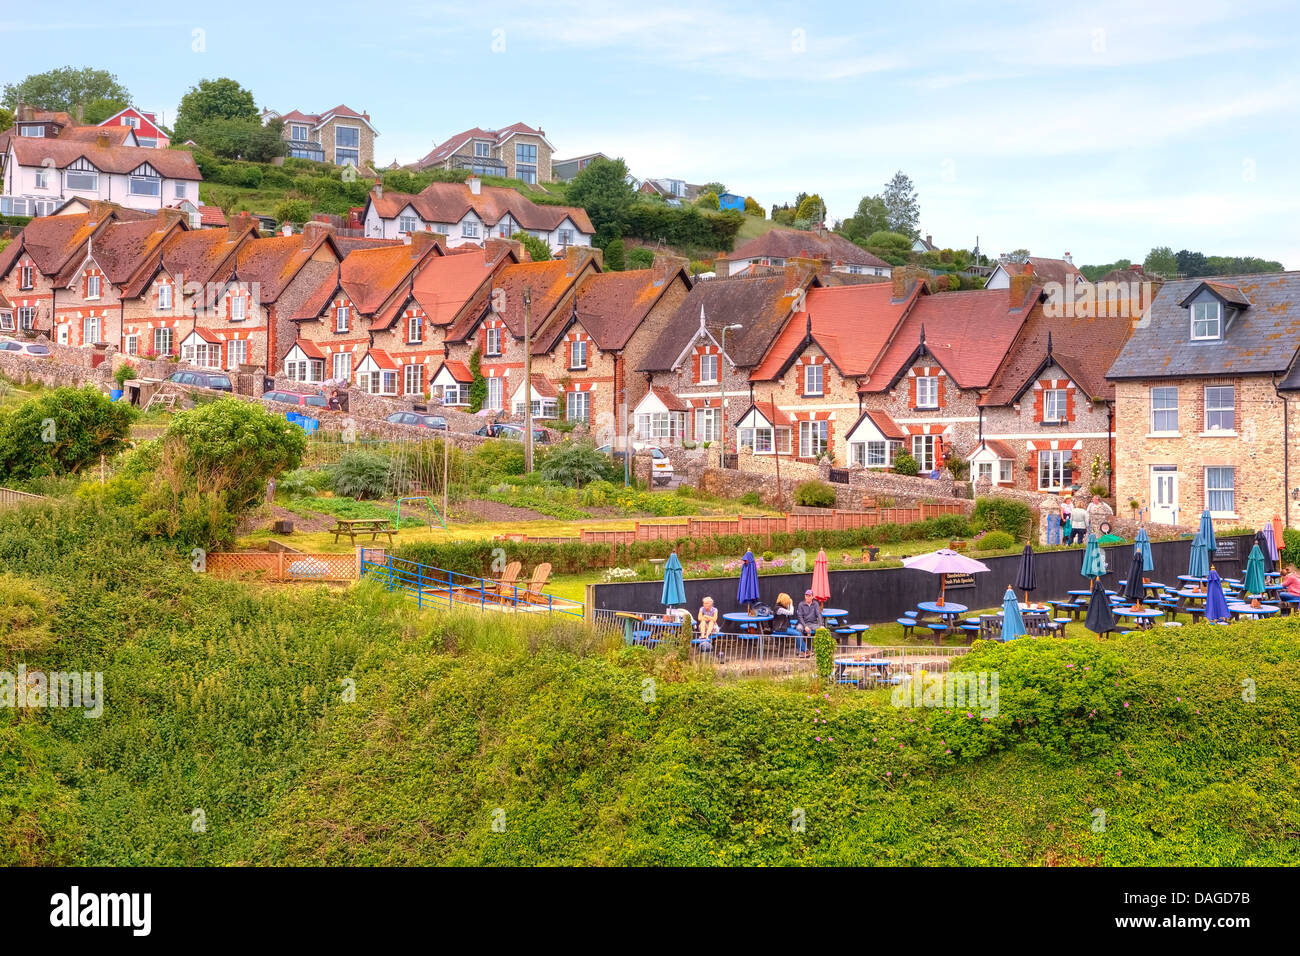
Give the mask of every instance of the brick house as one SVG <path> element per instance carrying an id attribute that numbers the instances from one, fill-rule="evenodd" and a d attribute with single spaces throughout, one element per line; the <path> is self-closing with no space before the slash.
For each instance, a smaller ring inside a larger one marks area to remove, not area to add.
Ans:
<path id="1" fill-rule="evenodd" d="M 341 104 L 322 114 L 308 114 L 295 109 L 282 115 L 270 110 L 262 111 L 263 124 L 277 117 L 284 121 L 282 137 L 288 145 L 289 156 L 342 166 L 350 164 L 358 168 L 374 169 L 374 140 L 379 134 L 371 124 L 368 113 L 356 111 Z"/>
<path id="2" fill-rule="evenodd" d="M 891 276 L 892 266 L 848 240 L 834 233 L 784 229 L 773 229 L 741 246 L 730 254 L 717 258 L 716 267 L 718 276 L 738 276 L 751 267 L 773 266 L 781 268 L 791 259 L 818 260 L 820 271 L 879 276 Z"/>
<path id="3" fill-rule="evenodd" d="M 654 336 L 636 370 L 643 374 L 646 390 L 631 415 L 636 438 L 668 446 L 679 446 L 684 442 L 721 444 L 731 453 L 739 446 L 738 418 L 748 411 L 754 400 L 749 374 L 759 365 L 782 329 L 801 308 L 802 296 L 819 282 L 812 272 L 791 266 L 779 274 L 711 280 L 695 284 L 671 318 L 644 330 L 643 334 Z"/>
<path id="4" fill-rule="evenodd" d="M 475 128 L 461 132 L 439 144 L 428 154 L 414 164 L 417 170 L 436 168 L 469 170 L 476 174 L 518 179 L 529 184 L 553 181 L 552 158 L 554 150 L 541 128 L 530 127 L 522 123 L 516 123 L 499 130 Z"/>
<path id="5" fill-rule="evenodd" d="M 588 276 L 601 273 L 601 250 L 585 247 L 574 247 L 565 258 L 540 262 L 525 262 L 506 266 L 496 277 L 486 311 L 468 313 L 446 331 L 446 358 L 472 369 L 474 353 L 478 354 L 481 373 L 487 382 L 487 397 L 484 407 L 513 414 L 515 396 L 523 381 L 526 296 L 530 335 L 536 335 L 554 322 L 564 323 L 571 313 L 575 292 Z M 531 400 L 540 403 L 547 397 L 536 393 Z"/>
<path id="6" fill-rule="evenodd" d="M 1300 500 L 1296 413 L 1290 409 L 1300 387 L 1300 272 L 1171 280 L 1156 295 L 1146 318 L 1137 326 L 1107 375 L 1115 386 L 1116 446 L 1116 491 L 1120 509 L 1137 500 L 1151 521 L 1195 525 L 1199 514 L 1208 508 L 1217 528 L 1245 525 L 1258 528 L 1277 514 L 1291 526 L 1300 516 L 1295 503 Z"/>
<path id="7" fill-rule="evenodd" d="M 905 438 L 904 449 L 916 459 L 922 474 L 941 468 L 948 457 L 967 454 L 979 441 L 980 400 L 1041 294 L 1039 287 L 1029 287 L 1030 276 L 1018 276 L 1010 290 L 981 290 L 923 294 L 898 325 L 859 389 L 865 410 L 884 414 Z M 891 284 L 894 298 L 902 298 L 910 291 L 908 271 L 896 270 Z M 864 438 L 856 428 L 848 437 L 850 443 L 877 438 Z M 874 416 L 858 423 L 862 429 Z"/>
<path id="8" fill-rule="evenodd" d="M 888 467 L 893 446 L 887 443 L 883 462 L 877 454 L 876 435 L 866 436 L 873 420 L 864 416 L 860 387 L 896 329 L 922 296 L 924 285 L 914 280 L 903 296 L 895 297 L 893 282 L 808 289 L 802 310 L 792 316 L 750 377 L 751 389 L 767 403 L 774 403 L 784 423 L 774 422 L 757 406 L 741 420 L 742 444 L 752 444 L 755 456 L 774 453 L 811 463 L 827 453 L 839 464 L 857 460 L 865 466 L 870 455 L 871 467 Z M 763 436 L 777 438 L 774 445 Z"/>
<path id="9" fill-rule="evenodd" d="M 682 261 L 660 256 L 652 268 L 588 275 L 578 288 L 567 318 L 562 312 L 533 339 L 533 374 L 540 372 L 556 388 L 564 419 L 594 424 L 601 445 L 622 433 L 623 392 L 628 383 L 628 362 L 643 355 L 644 338 L 628 350 L 641 325 L 654 316 L 672 316 L 680 306 L 692 286 Z M 626 395 L 627 409 L 632 409 L 641 396 L 639 392 Z M 631 376 L 641 386 L 640 376 Z"/>
<path id="10" fill-rule="evenodd" d="M 297 328 L 292 346 L 286 350 L 282 365 L 284 375 L 297 381 L 312 383 L 330 380 L 352 383 L 354 379 L 364 389 L 379 394 L 396 395 L 401 369 L 383 350 L 367 360 L 371 347 L 371 329 L 397 322 L 410 298 L 411 283 L 423 264 L 445 253 L 432 233 L 416 233 L 408 243 L 386 244 L 371 248 L 359 248 L 348 253 L 326 281 L 320 282 L 291 317 Z"/>

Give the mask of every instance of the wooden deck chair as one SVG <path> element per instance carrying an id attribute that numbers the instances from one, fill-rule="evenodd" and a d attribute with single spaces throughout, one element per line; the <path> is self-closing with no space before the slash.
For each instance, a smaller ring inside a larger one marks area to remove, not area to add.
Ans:
<path id="1" fill-rule="evenodd" d="M 514 603 L 517 595 L 516 581 L 522 568 L 522 562 L 514 561 L 508 564 L 504 570 L 501 577 L 495 581 L 495 591 L 491 592 L 491 597 L 499 601 Z M 489 587 L 485 582 L 484 588 L 488 591 Z"/>
<path id="2" fill-rule="evenodd" d="M 549 598 L 541 592 L 548 582 L 552 564 L 544 562 L 536 566 L 523 597 L 526 602 L 534 604 L 546 604 Z"/>

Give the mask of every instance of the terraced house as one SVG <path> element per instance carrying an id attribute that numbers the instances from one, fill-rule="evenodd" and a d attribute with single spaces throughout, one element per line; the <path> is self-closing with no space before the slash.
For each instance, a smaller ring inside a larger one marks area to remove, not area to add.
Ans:
<path id="1" fill-rule="evenodd" d="M 442 235 L 441 241 L 449 248 L 468 243 L 481 245 L 490 238 L 508 240 L 520 231 L 547 242 L 553 252 L 562 253 L 571 246 L 590 246 L 595 232 L 585 210 L 577 207 L 536 205 L 514 189 L 484 186 L 476 176 L 465 183 L 432 183 L 418 194 L 395 193 L 376 186 L 370 195 L 363 218 L 365 235 L 371 238 L 395 239 L 417 232 L 429 231 Z"/>
<path id="2" fill-rule="evenodd" d="M 1300 393 L 1300 272 L 1173 280 L 1163 285 L 1107 374 L 1115 387 L 1117 497 L 1121 508 L 1134 500 L 1154 522 L 1193 524 L 1201 510 L 1208 509 L 1217 527 L 1260 526 L 1277 514 L 1293 527 L 1300 519 L 1300 429 L 1296 400 Z"/>

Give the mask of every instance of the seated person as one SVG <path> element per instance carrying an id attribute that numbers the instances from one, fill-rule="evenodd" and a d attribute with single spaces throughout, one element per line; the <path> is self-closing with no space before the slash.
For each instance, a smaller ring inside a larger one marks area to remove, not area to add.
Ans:
<path id="1" fill-rule="evenodd" d="M 791 597 L 786 593 L 782 592 L 777 596 L 773 613 L 775 622 L 773 628 L 773 633 L 779 633 L 784 632 L 790 634 L 796 633 L 794 625 L 794 607 Z"/>
<path id="2" fill-rule="evenodd" d="M 1285 575 L 1281 581 L 1282 589 L 1289 595 L 1293 597 L 1300 597 L 1300 578 L 1294 566 L 1287 566 Z"/>
<path id="3" fill-rule="evenodd" d="M 699 622 L 700 636 L 701 641 L 709 641 L 714 633 L 717 633 L 719 613 L 711 597 L 705 597 L 697 617 Z"/>
<path id="4" fill-rule="evenodd" d="M 810 656 L 812 652 L 808 647 L 803 637 L 810 637 L 824 624 L 820 606 L 813 596 L 811 589 L 805 591 L 804 599 L 796 609 L 794 623 L 795 630 L 798 635 L 796 642 L 796 649 L 800 656 Z"/>

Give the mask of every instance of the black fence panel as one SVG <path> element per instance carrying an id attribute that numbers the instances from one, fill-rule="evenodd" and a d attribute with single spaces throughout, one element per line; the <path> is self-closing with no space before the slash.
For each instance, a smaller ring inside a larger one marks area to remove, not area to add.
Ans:
<path id="1" fill-rule="evenodd" d="M 936 599 L 940 587 L 937 575 L 896 567 L 829 571 L 831 598 L 826 606 L 846 610 L 853 623 L 891 622 L 919 603 Z M 981 559 L 990 571 L 973 575 L 973 586 L 947 588 L 946 600 L 974 609 L 1000 606 L 1007 587 L 1014 583 L 1021 558 L 1018 554 Z M 1088 581 L 1080 575 L 1083 548 L 1035 553 L 1036 590 L 1031 596 L 1036 600 L 1063 599 L 1069 590 L 1088 588 Z M 662 581 L 597 584 L 592 587 L 592 607 L 612 610 L 651 611 L 661 608 Z M 723 613 L 745 609 L 736 600 L 738 576 L 723 578 L 689 578 L 684 581 L 686 607 L 695 613 L 705 596 L 711 596 Z M 1191 539 L 1151 543 L 1154 570 L 1149 576 L 1152 581 L 1175 585 L 1188 566 Z M 797 604 L 811 583 L 813 554 L 808 556 L 809 570 L 796 574 L 759 575 L 760 601 L 772 607 L 779 592 L 789 593 Z M 1240 577 L 1254 539 L 1249 535 L 1222 539 L 1213 563 L 1223 577 Z M 1134 545 L 1128 544 L 1103 548 L 1109 572 L 1102 580 L 1105 587 L 1118 590 L 1118 580 L 1127 576 Z"/>

